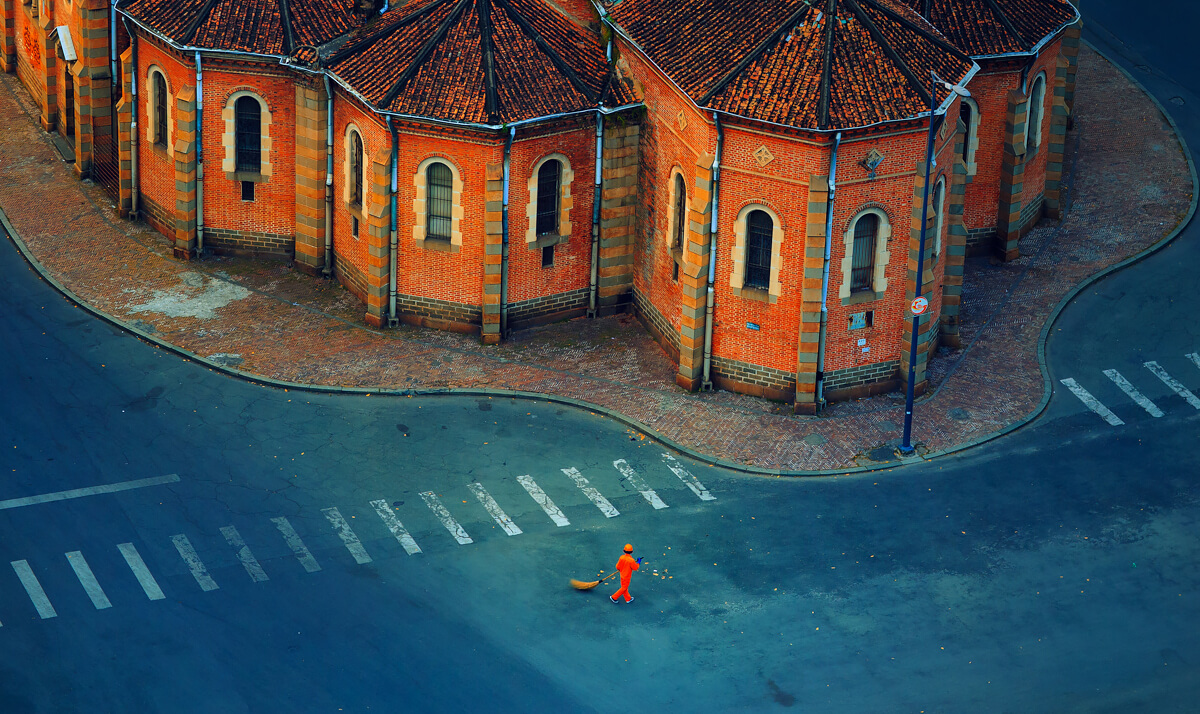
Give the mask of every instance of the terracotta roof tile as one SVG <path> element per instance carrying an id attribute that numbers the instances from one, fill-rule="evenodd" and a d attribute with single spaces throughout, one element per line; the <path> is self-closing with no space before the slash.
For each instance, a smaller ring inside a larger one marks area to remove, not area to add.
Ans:
<path id="1" fill-rule="evenodd" d="M 1076 9 L 1066 0 L 902 0 L 911 8 L 922 13 L 957 46 L 975 57 L 1002 54 L 1028 52 L 1046 37 L 1056 34 L 1077 17 Z"/>

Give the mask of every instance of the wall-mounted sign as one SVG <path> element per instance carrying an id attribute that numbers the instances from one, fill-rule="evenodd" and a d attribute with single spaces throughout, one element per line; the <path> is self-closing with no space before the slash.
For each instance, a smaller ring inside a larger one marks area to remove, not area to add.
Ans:
<path id="1" fill-rule="evenodd" d="M 912 314 L 918 316 L 923 314 L 928 310 L 929 302 L 927 298 L 923 297 L 919 297 L 912 301 L 911 308 Z"/>

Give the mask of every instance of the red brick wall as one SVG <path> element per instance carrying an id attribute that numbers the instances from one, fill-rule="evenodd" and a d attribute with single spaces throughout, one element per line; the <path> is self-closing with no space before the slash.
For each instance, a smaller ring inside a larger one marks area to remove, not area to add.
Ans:
<path id="1" fill-rule="evenodd" d="M 205 66 L 203 75 L 204 95 L 203 138 L 205 173 L 204 192 L 205 227 L 253 233 L 295 235 L 295 87 L 291 78 L 228 68 L 212 63 Z M 225 124 L 222 114 L 232 94 L 249 90 L 264 100 L 271 115 L 269 159 L 272 173 L 266 181 L 255 184 L 254 201 L 242 201 L 241 182 L 228 179 L 222 167 L 226 152 L 222 142 Z"/>
<path id="2" fill-rule="evenodd" d="M 167 88 L 171 103 L 182 87 L 194 84 L 194 71 L 163 50 L 154 42 L 141 35 L 137 40 L 138 72 L 137 81 L 138 103 L 137 110 L 138 130 L 139 182 L 140 192 L 168 212 L 173 212 L 176 204 L 174 160 L 170 145 L 164 149 L 147 140 L 147 128 L 151 119 L 147 107 L 152 92 L 147 78 L 150 67 L 157 66 L 166 74 Z M 170 238 L 174 236 L 174 226 L 154 226 Z M 172 123 L 175 119 L 176 108 L 172 105 L 170 116 Z M 176 134 L 172 126 L 168 132 L 172 142 Z"/>
<path id="3" fill-rule="evenodd" d="M 975 156 L 977 171 L 965 187 L 964 225 L 968 231 L 995 227 L 997 223 L 1000 177 L 1003 157 L 1008 93 L 1019 85 L 1019 71 L 1005 71 L 994 73 L 979 73 L 969 83 L 969 89 L 979 108 L 978 145 Z"/>
<path id="4" fill-rule="evenodd" d="M 1045 88 L 1040 116 L 1041 132 L 1041 142 L 1033 159 L 1027 159 L 1023 179 L 1023 186 L 1021 198 L 1023 209 L 1031 204 L 1036 198 L 1044 193 L 1052 108 L 1057 59 L 1061 45 L 1061 39 L 1046 46 L 1039 55 L 1038 59 L 1029 72 L 1027 90 L 1032 90 L 1034 81 L 1040 73 L 1045 73 Z M 1033 136 L 1033 127 L 1030 127 L 1030 136 Z"/>
<path id="5" fill-rule="evenodd" d="M 333 211 L 332 226 L 333 253 L 356 268 L 361 273 L 367 273 L 368 234 L 366 215 L 370 202 L 371 180 L 371 158 L 377 151 L 390 147 L 391 141 L 388 132 L 372 113 L 363 112 L 357 103 L 341 93 L 335 93 L 333 108 Z M 352 234 L 351 215 L 345 200 L 345 169 L 346 164 L 345 137 L 348 127 L 352 122 L 362 134 L 364 167 L 363 186 L 363 220 L 359 227 L 359 234 L 357 238 Z M 400 244 L 405 245 L 401 231 Z"/>
<path id="6" fill-rule="evenodd" d="M 15 29 L 15 37 L 17 53 L 17 76 L 40 105 L 45 88 L 44 75 L 40 58 L 43 46 L 42 31 L 28 13 L 30 8 L 23 5 L 18 0 L 13 4 L 16 18 Z"/>

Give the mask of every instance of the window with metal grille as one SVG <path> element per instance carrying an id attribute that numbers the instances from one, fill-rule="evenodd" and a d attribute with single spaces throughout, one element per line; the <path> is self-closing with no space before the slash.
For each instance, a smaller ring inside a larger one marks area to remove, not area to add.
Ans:
<path id="1" fill-rule="evenodd" d="M 453 176 L 449 167 L 442 163 L 433 163 L 426 169 L 426 177 L 428 198 L 427 205 L 427 238 L 450 240 L 451 236 L 453 197 Z"/>
<path id="2" fill-rule="evenodd" d="M 361 209 L 363 201 L 363 147 L 361 137 L 358 132 L 351 132 L 350 143 L 350 154 L 349 158 L 350 166 L 350 205 Z"/>
<path id="3" fill-rule="evenodd" d="M 672 248 L 682 248 L 685 228 L 686 217 L 685 213 L 686 199 L 686 192 L 684 180 L 682 174 L 677 174 L 675 178 L 675 197 L 676 197 L 674 209 L 674 234 L 672 237 Z"/>
<path id="4" fill-rule="evenodd" d="M 771 258 L 774 228 L 772 219 L 765 211 L 755 210 L 748 215 L 747 220 L 746 254 L 744 287 L 768 290 L 770 282 Z"/>
<path id="5" fill-rule="evenodd" d="M 868 291 L 873 289 L 874 262 L 879 224 L 879 217 L 869 213 L 860 217 L 855 225 L 852 261 L 851 282 L 851 292 Z"/>
<path id="6" fill-rule="evenodd" d="M 255 98 L 244 96 L 235 101 L 235 127 L 236 171 L 258 173 L 261 169 L 261 106 Z"/>
<path id="7" fill-rule="evenodd" d="M 543 163 L 538 172 L 537 196 L 536 231 L 537 236 L 552 235 L 558 235 L 559 229 L 559 200 L 561 177 L 561 162 L 552 159 Z"/>
<path id="8" fill-rule="evenodd" d="M 167 119 L 167 90 L 164 75 L 158 71 L 154 73 L 154 98 L 155 114 L 154 118 L 155 124 L 154 143 L 166 148 L 168 138 Z"/>

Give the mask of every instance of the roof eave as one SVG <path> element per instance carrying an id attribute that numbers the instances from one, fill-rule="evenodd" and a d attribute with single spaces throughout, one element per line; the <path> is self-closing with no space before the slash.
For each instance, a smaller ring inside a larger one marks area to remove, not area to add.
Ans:
<path id="1" fill-rule="evenodd" d="M 1075 24 L 1081 19 L 1081 13 L 1073 4 L 1070 3 L 1075 13 L 1074 17 L 1043 37 L 1040 41 L 1028 50 L 1016 52 L 975 55 L 970 56 L 974 60 L 1025 58 L 1035 56 L 1048 44 L 1052 42 L 1063 33 L 1066 29 Z"/>

